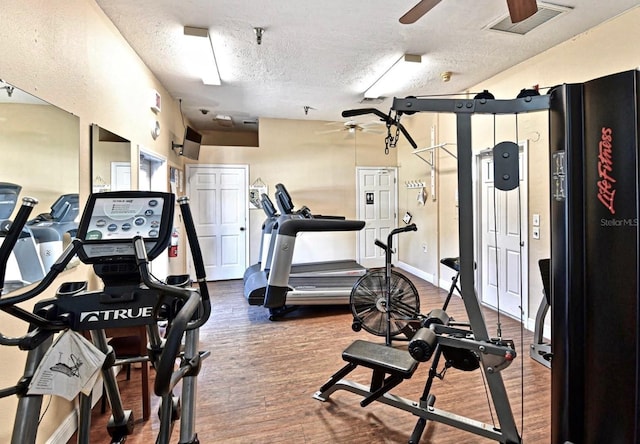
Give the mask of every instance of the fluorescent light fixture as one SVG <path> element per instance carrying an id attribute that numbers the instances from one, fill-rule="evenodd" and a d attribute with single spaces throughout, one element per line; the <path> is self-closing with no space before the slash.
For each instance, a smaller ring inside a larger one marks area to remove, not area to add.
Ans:
<path id="1" fill-rule="evenodd" d="M 217 114 L 214 119 L 217 123 L 219 125 L 225 127 L 233 127 L 234 125 L 233 121 L 231 116 L 227 115 L 219 114 Z"/>
<path id="2" fill-rule="evenodd" d="M 201 77 L 204 84 L 209 85 L 221 85 L 221 81 L 210 36 L 208 29 L 195 27 L 184 26 L 184 35 L 187 36 L 188 46 L 186 50 L 189 54 L 189 58 L 194 70 Z"/>
<path id="3" fill-rule="evenodd" d="M 412 77 L 415 72 L 421 65 L 421 55 L 406 54 L 401 57 L 370 86 L 364 93 L 364 97 L 368 99 L 375 99 L 382 96 L 387 93 L 397 91 L 402 85 L 406 83 L 407 77 Z"/>

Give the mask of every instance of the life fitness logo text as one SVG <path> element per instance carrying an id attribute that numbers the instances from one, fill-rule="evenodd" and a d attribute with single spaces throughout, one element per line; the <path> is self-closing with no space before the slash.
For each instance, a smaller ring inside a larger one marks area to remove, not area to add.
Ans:
<path id="1" fill-rule="evenodd" d="M 125 309 L 121 309 L 94 311 L 82 312 L 80 316 L 80 322 L 93 322 L 108 321 L 132 319 L 152 317 L 153 307 L 149 306 L 147 307 L 142 307 Z"/>
<path id="2" fill-rule="evenodd" d="M 609 211 L 613 215 L 615 212 L 614 202 L 616 193 L 615 186 L 616 181 L 612 174 L 613 169 L 612 148 L 612 128 L 603 127 L 601 130 L 601 139 L 599 143 L 598 168 L 598 175 L 600 179 L 597 181 L 598 193 L 598 199 Z"/>

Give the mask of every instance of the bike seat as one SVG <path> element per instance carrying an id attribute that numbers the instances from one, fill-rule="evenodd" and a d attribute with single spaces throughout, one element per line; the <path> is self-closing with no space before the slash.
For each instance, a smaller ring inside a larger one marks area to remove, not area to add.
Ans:
<path id="1" fill-rule="evenodd" d="M 459 257 L 454 257 L 456 258 L 444 258 L 440 260 L 441 263 L 446 266 L 456 271 L 457 272 L 459 272 L 459 265 L 460 267 Z"/>

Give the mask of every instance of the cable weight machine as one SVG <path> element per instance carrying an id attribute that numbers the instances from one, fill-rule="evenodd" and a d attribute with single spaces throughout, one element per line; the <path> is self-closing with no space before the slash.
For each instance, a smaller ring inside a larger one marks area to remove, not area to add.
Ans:
<path id="1" fill-rule="evenodd" d="M 325 402 L 336 390 L 344 389 L 362 396 L 361 406 L 365 406 L 375 400 L 409 412 L 420 417 L 409 442 L 417 444 L 428 421 L 435 421 L 504 443 L 521 443 L 522 439 L 518 431 L 500 372 L 515 360 L 514 342 L 490 338 L 476 294 L 474 279 L 474 235 L 471 128 L 472 114 L 512 114 L 548 110 L 549 96 L 526 96 L 511 100 L 496 100 L 488 98 L 466 99 L 429 99 L 417 98 L 395 99 L 392 108 L 397 115 L 424 112 L 452 113 L 456 115 L 457 123 L 460 265 L 460 289 L 470 328 L 461 330 L 447 325 L 450 319 L 442 310 L 424 327 L 417 331 L 409 345 L 409 353 L 380 344 L 357 340 L 343 352 L 342 357 L 348 363 L 337 372 L 314 394 L 314 398 Z M 441 349 L 446 347 L 456 353 L 465 354 L 472 353 L 476 356 L 488 388 L 488 395 L 492 401 L 499 425 L 491 425 L 435 408 L 435 398 L 429 393 L 433 379 L 432 373 L 437 362 L 432 365 L 431 372 L 420 401 L 416 403 L 386 392 L 414 374 L 419 362 L 439 359 Z M 494 149 L 494 162 L 496 166 L 496 187 L 502 186 L 505 190 L 518 185 L 518 145 L 512 142 L 503 142 Z M 344 379 L 358 365 L 372 370 L 371 383 L 369 387 Z"/>

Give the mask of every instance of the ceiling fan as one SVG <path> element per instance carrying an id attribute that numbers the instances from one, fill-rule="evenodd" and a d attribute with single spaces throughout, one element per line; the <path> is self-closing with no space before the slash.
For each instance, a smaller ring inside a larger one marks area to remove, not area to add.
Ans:
<path id="1" fill-rule="evenodd" d="M 344 131 L 350 134 L 353 134 L 357 132 L 364 132 L 378 134 L 382 134 L 385 132 L 381 129 L 376 129 L 376 125 L 378 127 L 382 126 L 382 122 L 363 123 L 359 123 L 355 121 L 352 120 L 344 122 L 332 122 L 327 125 L 335 125 L 340 124 L 343 126 L 340 128 L 332 129 L 330 130 L 317 132 L 317 134 L 326 134 L 340 132 Z"/>
<path id="2" fill-rule="evenodd" d="M 516 23 L 525 20 L 537 12 L 537 5 L 536 0 L 506 0 L 508 7 L 510 16 L 512 23 Z M 410 24 L 414 23 L 438 4 L 442 0 L 421 0 L 412 8 L 399 19 L 400 23 L 405 24 Z"/>

